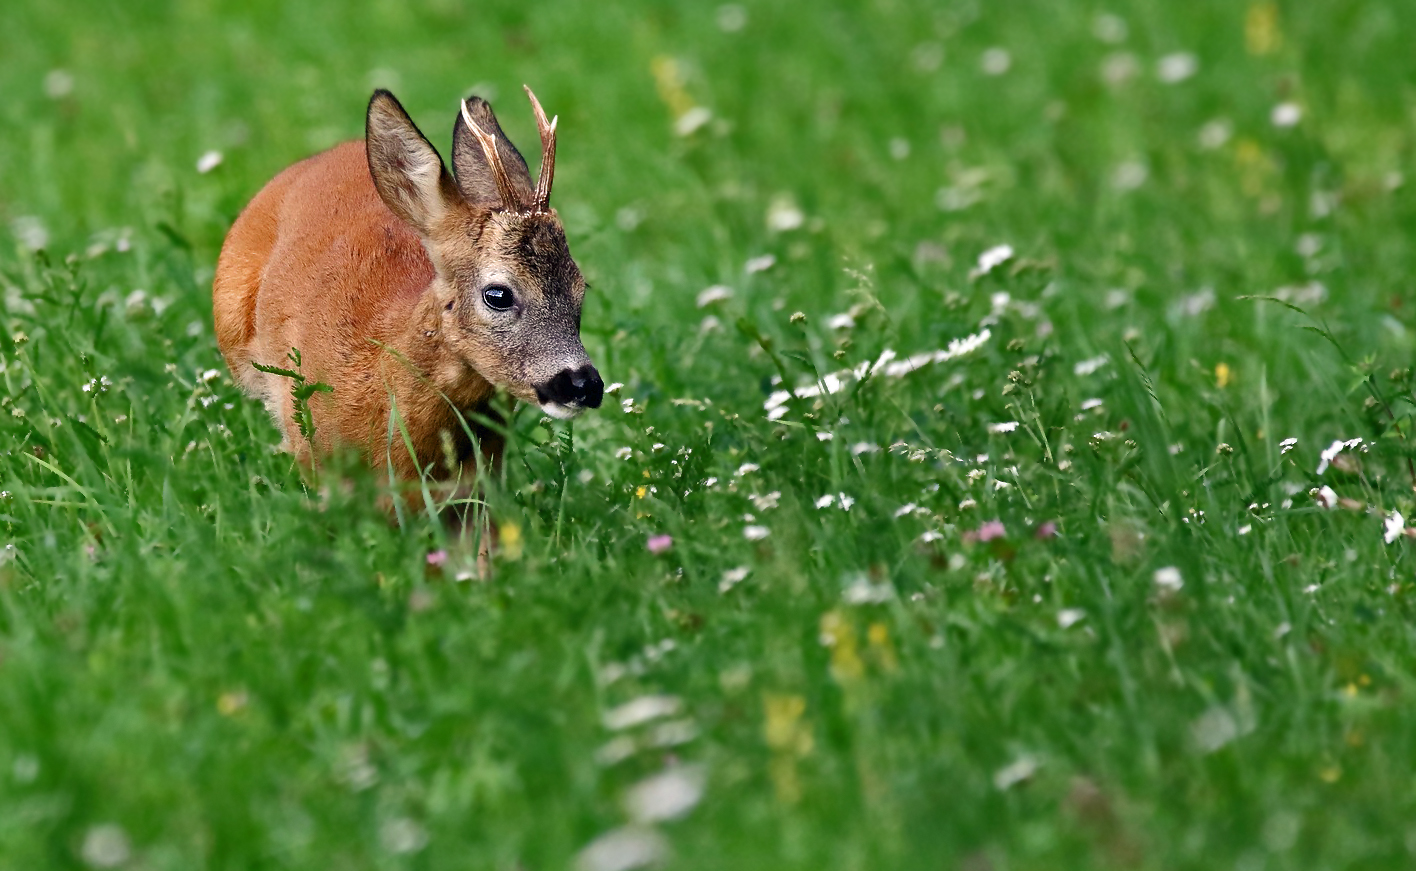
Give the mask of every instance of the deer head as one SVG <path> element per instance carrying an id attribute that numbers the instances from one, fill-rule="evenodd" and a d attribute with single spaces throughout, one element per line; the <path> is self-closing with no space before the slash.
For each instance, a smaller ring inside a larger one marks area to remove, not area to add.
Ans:
<path id="1" fill-rule="evenodd" d="M 526 162 L 502 130 L 489 104 L 475 96 L 463 101 L 453 132 L 452 174 L 391 93 L 376 91 L 367 110 L 366 141 L 369 168 L 378 194 L 390 210 L 418 234 L 437 274 L 427 293 L 434 295 L 442 340 L 459 361 L 519 399 L 537 404 L 552 417 L 567 419 L 602 403 L 603 384 L 578 335 L 586 283 L 569 251 L 562 223 L 549 202 L 554 170 L 556 120 L 548 121 L 533 93 L 527 88 L 543 141 L 539 181 L 533 186 Z"/>

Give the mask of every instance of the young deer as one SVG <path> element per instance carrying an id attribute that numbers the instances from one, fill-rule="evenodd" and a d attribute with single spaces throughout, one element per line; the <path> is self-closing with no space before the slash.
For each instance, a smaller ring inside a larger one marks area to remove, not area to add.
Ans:
<path id="1" fill-rule="evenodd" d="M 478 460 L 468 426 L 478 436 L 483 462 L 497 466 L 503 448 L 499 437 L 476 426 L 498 387 L 560 419 L 601 405 L 603 385 L 578 336 L 585 282 L 568 249 L 564 229 L 549 201 L 554 170 L 556 120 L 549 121 L 533 93 L 527 88 L 543 142 L 539 179 L 533 186 L 525 160 L 504 134 L 489 104 L 476 96 L 464 101 L 453 133 L 452 174 L 391 93 L 376 90 L 368 106 L 365 141 L 350 141 L 285 169 L 261 190 L 234 223 L 220 254 L 213 289 L 216 333 L 229 368 L 245 392 L 263 401 L 296 457 L 309 464 L 338 445 L 351 447 L 406 482 L 427 471 L 433 478 L 471 483 Z M 334 388 L 309 398 L 314 439 L 302 435 L 288 377 L 259 371 L 254 364 L 284 367 L 292 349 L 299 349 L 302 376 Z"/>

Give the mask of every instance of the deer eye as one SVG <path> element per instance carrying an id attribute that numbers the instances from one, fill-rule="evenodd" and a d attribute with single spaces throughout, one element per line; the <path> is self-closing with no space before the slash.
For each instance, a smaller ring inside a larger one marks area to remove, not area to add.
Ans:
<path id="1" fill-rule="evenodd" d="M 499 285 L 490 285 L 484 289 L 482 293 L 483 299 L 487 306 L 496 311 L 506 311 L 512 308 L 514 301 L 513 293 L 509 288 Z"/>

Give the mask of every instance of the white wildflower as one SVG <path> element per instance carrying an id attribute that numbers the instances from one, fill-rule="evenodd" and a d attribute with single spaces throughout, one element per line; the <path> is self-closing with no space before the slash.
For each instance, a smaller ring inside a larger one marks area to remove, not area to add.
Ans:
<path id="1" fill-rule="evenodd" d="M 703 308 L 715 303 L 730 299 L 734 294 L 732 289 L 723 285 L 713 285 L 700 292 L 696 298 L 696 304 L 698 308 Z"/>
<path id="2" fill-rule="evenodd" d="M 631 819 L 638 823 L 650 823 L 681 818 L 695 807 L 702 797 L 706 780 L 706 773 L 701 765 L 680 765 L 649 777 L 631 786 L 627 792 L 624 800 L 625 808 Z"/>
<path id="3" fill-rule="evenodd" d="M 1320 461 L 1315 474 L 1322 475 L 1339 453 L 1346 449 L 1352 449 L 1361 447 L 1363 439 L 1355 438 L 1346 441 L 1336 440 L 1326 449 L 1320 453 Z"/>
<path id="4" fill-rule="evenodd" d="M 718 586 L 719 593 L 725 593 L 744 580 L 751 571 L 748 567 L 743 566 L 728 570 L 724 572 Z"/>
<path id="5" fill-rule="evenodd" d="M 835 494 L 825 494 L 817 499 L 814 504 L 817 509 L 820 510 L 828 508 L 835 503 Z"/>
<path id="6" fill-rule="evenodd" d="M 987 249 L 979 256 L 976 267 L 971 273 L 971 277 L 978 277 L 989 274 L 996 268 L 1014 257 L 1015 252 L 1012 246 L 1007 244 L 1002 244 Z"/>
<path id="7" fill-rule="evenodd" d="M 882 603 L 892 601 L 895 597 L 895 589 L 887 582 L 873 583 L 863 574 L 858 574 L 851 577 L 842 594 L 843 601 L 853 605 Z"/>
<path id="8" fill-rule="evenodd" d="M 766 222 L 768 229 L 773 232 L 786 232 L 800 228 L 805 223 L 805 216 L 800 208 L 790 196 L 780 195 L 773 198 L 767 211 Z"/>
<path id="9" fill-rule="evenodd" d="M 909 503 L 902 506 L 894 512 L 894 517 L 897 518 L 903 517 L 915 512 L 918 508 L 917 504 L 913 503 Z"/>
<path id="10" fill-rule="evenodd" d="M 1198 58 L 1193 54 L 1186 52 L 1177 52 L 1162 57 L 1157 64 L 1157 77 L 1165 84 L 1177 84 L 1191 78 L 1198 72 L 1199 64 Z"/>
<path id="11" fill-rule="evenodd" d="M 967 498 L 959 502 L 959 510 L 969 510 L 977 507 L 977 503 L 975 499 L 971 498 Z"/>
<path id="12" fill-rule="evenodd" d="M 844 493 L 838 493 L 838 504 L 841 510 L 848 512 L 855 503 L 856 500 Z"/>
<path id="13" fill-rule="evenodd" d="M 1280 451 L 1281 455 L 1291 451 L 1296 446 L 1298 442 L 1297 438 L 1287 438 L 1280 442 Z"/>
<path id="14" fill-rule="evenodd" d="M 1086 617 L 1086 611 L 1080 608 L 1067 608 L 1058 612 L 1057 617 L 1058 626 L 1063 629 L 1069 628 L 1082 620 Z"/>
<path id="15" fill-rule="evenodd" d="M 197 161 L 195 165 L 197 171 L 201 174 L 206 174 L 217 168 L 223 162 L 224 158 L 223 154 L 219 151 L 215 150 L 209 150 L 202 154 Z"/>
<path id="16" fill-rule="evenodd" d="M 834 438 L 834 434 L 830 432 L 825 432 L 819 431 L 814 434 L 819 441 L 830 441 Z"/>
<path id="17" fill-rule="evenodd" d="M 776 263 L 776 255 L 766 254 L 749 259 L 744 266 L 746 272 L 750 274 L 761 272 L 771 269 Z"/>
<path id="18" fill-rule="evenodd" d="M 993 782 L 996 788 L 1001 791 L 1005 791 L 1017 784 L 1030 779 L 1040 767 L 1040 763 L 1033 757 L 1024 755 L 1012 763 L 1000 769 L 994 773 Z"/>
<path id="19" fill-rule="evenodd" d="M 988 49 L 982 54 L 980 65 L 982 70 L 986 75 L 997 76 L 1004 74 L 1011 68 L 1012 62 L 1011 54 L 1005 49 L 998 47 Z"/>
<path id="20" fill-rule="evenodd" d="M 412 818 L 399 817 L 384 822 L 379 829 L 380 842 L 388 852 L 398 855 L 416 853 L 422 850 L 428 844 L 429 836 L 425 828 Z"/>
<path id="21" fill-rule="evenodd" d="M 1100 369 L 1109 362 L 1109 357 L 1103 354 L 1086 360 L 1081 361 L 1074 365 L 1074 374 L 1078 376 L 1084 376 L 1092 374 Z"/>
<path id="22" fill-rule="evenodd" d="M 1183 580 L 1180 572 L 1177 567 L 1170 566 L 1157 569 L 1153 576 L 1153 580 L 1157 587 L 1167 591 L 1177 591 L 1183 587 Z"/>
<path id="23" fill-rule="evenodd" d="M 999 434 L 1013 432 L 1019 426 L 1019 422 L 1015 421 L 1002 422 L 989 424 L 988 429 L 990 433 Z"/>
<path id="24" fill-rule="evenodd" d="M 663 835 L 651 828 L 636 826 L 625 826 L 610 831 L 598 837 L 582 849 L 576 857 L 575 866 L 578 871 L 627 871 L 657 865 L 663 862 L 669 855 L 669 843 Z"/>
<path id="25" fill-rule="evenodd" d="M 1303 110 L 1298 104 L 1291 102 L 1283 102 L 1274 106 L 1270 115 L 1270 120 L 1273 126 L 1281 128 L 1290 128 L 1295 126 L 1302 120 Z"/>
<path id="26" fill-rule="evenodd" d="M 855 443 L 851 446 L 850 451 L 853 456 L 858 456 L 863 454 L 879 452 L 881 447 L 876 443 L 865 441 Z"/>
<path id="27" fill-rule="evenodd" d="M 826 324 L 829 329 L 838 331 L 851 329 L 855 327 L 856 323 L 853 317 L 848 313 L 841 313 L 831 316 L 827 319 Z"/>
<path id="28" fill-rule="evenodd" d="M 1198 140 L 1201 147 L 1206 150 L 1213 151 L 1221 148 L 1229 142 L 1233 135 L 1233 124 L 1227 119 L 1220 118 L 1208 121 L 1199 129 Z"/>
<path id="29" fill-rule="evenodd" d="M 735 474 L 739 477 L 758 471 L 761 467 L 757 464 L 749 462 L 741 464 Z"/>
<path id="30" fill-rule="evenodd" d="M 746 539 L 750 541 L 756 541 L 764 539 L 770 535 L 770 531 L 767 527 L 759 525 L 749 525 L 743 528 L 743 534 Z"/>
<path id="31" fill-rule="evenodd" d="M 1394 542 L 1397 538 L 1403 535 L 1405 531 L 1405 518 L 1397 511 L 1393 509 L 1384 521 L 1384 542 L 1389 545 Z"/>
<path id="32" fill-rule="evenodd" d="M 749 498 L 758 511 L 766 511 L 776 508 L 781 495 L 781 491 L 774 491 L 765 495 L 757 494 L 752 494 Z"/>
<path id="33" fill-rule="evenodd" d="M 71 94 L 74 88 L 75 80 L 70 72 L 61 68 L 56 68 L 48 72 L 45 77 L 43 83 L 45 95 L 52 99 L 61 99 Z"/>
<path id="34" fill-rule="evenodd" d="M 660 694 L 641 696 L 605 712 L 601 720 L 607 730 L 618 731 L 628 729 L 659 718 L 676 715 L 681 709 L 682 703 L 678 697 Z"/>
<path id="35" fill-rule="evenodd" d="M 695 106 L 690 108 L 677 119 L 674 124 L 674 133 L 681 137 L 688 137 L 709 123 L 713 116 L 710 109 L 700 106 Z"/>
<path id="36" fill-rule="evenodd" d="M 1337 494 L 1330 486 L 1324 485 L 1323 487 L 1314 489 L 1309 495 L 1313 495 L 1319 506 L 1326 509 L 1331 509 L 1336 507 L 1338 499 Z"/>
<path id="37" fill-rule="evenodd" d="M 632 448 L 626 446 L 616 449 L 614 455 L 617 459 L 624 460 L 631 459 L 633 452 Z"/>
<path id="38" fill-rule="evenodd" d="M 94 868 L 116 868 L 126 863 L 130 858 L 132 850 L 128 835 L 122 827 L 110 823 L 92 827 L 86 832 L 80 851 L 81 856 L 85 863 Z"/>

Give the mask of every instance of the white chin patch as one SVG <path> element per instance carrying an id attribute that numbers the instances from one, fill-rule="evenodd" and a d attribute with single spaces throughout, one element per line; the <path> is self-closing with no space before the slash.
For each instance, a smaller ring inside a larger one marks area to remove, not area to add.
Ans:
<path id="1" fill-rule="evenodd" d="M 557 403 L 544 403 L 539 406 L 543 413 L 550 417 L 560 420 L 569 420 L 574 418 L 581 414 L 584 410 L 584 406 L 579 406 L 565 405 Z"/>

